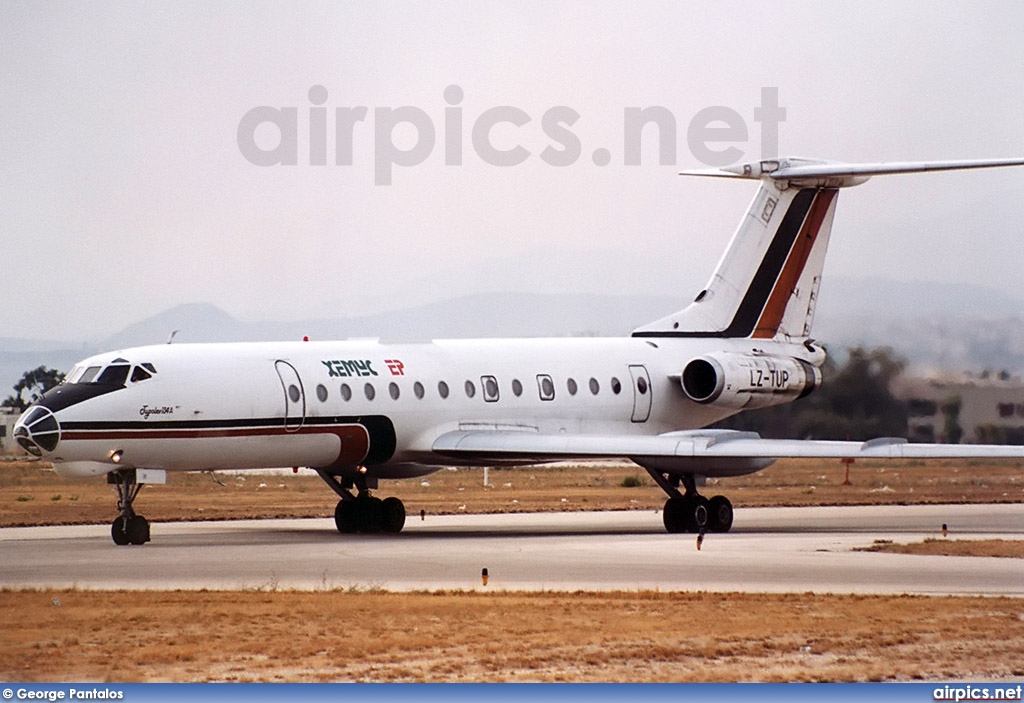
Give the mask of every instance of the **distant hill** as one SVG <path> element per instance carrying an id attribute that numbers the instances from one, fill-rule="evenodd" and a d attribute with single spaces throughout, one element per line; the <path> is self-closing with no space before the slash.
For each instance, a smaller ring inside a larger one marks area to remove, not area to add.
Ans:
<path id="1" fill-rule="evenodd" d="M 596 335 L 623 335 L 645 321 L 672 312 L 677 302 L 668 297 L 576 295 L 506 294 L 495 293 L 466 297 L 399 310 L 358 317 L 248 323 L 237 320 L 213 305 L 193 304 L 179 306 L 134 325 L 103 341 L 99 346 L 113 349 L 142 344 L 164 343 L 173 330 L 179 330 L 174 342 L 298 340 L 305 336 L 318 340 L 375 337 L 397 342 L 426 341 L 436 338 Z"/>
<path id="2" fill-rule="evenodd" d="M 574 336 L 618 336 L 628 334 L 633 328 L 682 308 L 688 302 L 678 296 L 515 293 L 487 293 L 368 315 L 306 320 L 244 322 L 210 304 L 186 303 L 129 326 L 113 336 L 85 345 L 63 342 L 0 338 L 0 399 L 7 396 L 24 371 L 42 364 L 65 371 L 76 361 L 98 351 L 165 342 L 176 329 L 175 343 L 274 340 L 299 340 L 305 335 L 317 340 L 378 337 L 387 342 L 427 341 L 436 338 Z M 915 366 L 955 370 L 1024 370 L 1024 304 L 982 287 L 889 281 L 882 279 L 825 279 L 815 321 L 814 336 L 836 354 L 852 346 L 891 346 Z"/>
<path id="3" fill-rule="evenodd" d="M 96 343 L 98 349 L 117 349 L 135 346 L 166 343 L 176 329 L 175 341 L 210 342 L 249 341 L 248 326 L 212 304 L 200 303 L 181 304 L 149 318 L 130 325 L 120 332 Z"/>
<path id="4" fill-rule="evenodd" d="M 938 282 L 896 281 L 879 278 L 830 278 L 826 271 L 820 291 L 819 320 L 852 316 L 874 315 L 886 319 L 928 316 L 942 318 L 1002 318 L 1010 316 L 1024 316 L 1024 302 L 983 286 L 964 284 L 952 285 Z"/>

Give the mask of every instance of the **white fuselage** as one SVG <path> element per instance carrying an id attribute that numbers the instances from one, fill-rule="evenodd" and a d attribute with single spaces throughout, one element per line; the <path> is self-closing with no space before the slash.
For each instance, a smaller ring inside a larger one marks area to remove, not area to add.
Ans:
<path id="1" fill-rule="evenodd" d="M 53 412 L 60 426 L 60 442 L 47 456 L 63 474 L 97 475 L 122 468 L 150 468 L 177 471 L 305 466 L 342 470 L 369 464 L 379 478 L 422 474 L 443 464 L 452 464 L 433 451 L 433 442 L 446 431 L 486 429 L 531 431 L 546 434 L 650 435 L 703 427 L 742 408 L 692 402 L 681 389 L 679 376 L 687 362 L 708 352 L 771 353 L 821 365 L 823 352 L 775 341 L 708 338 L 586 338 L 578 339 L 502 339 L 439 341 L 424 344 L 386 345 L 371 341 L 169 345 L 142 347 L 95 356 L 78 364 L 65 387 L 73 390 L 82 370 L 119 363 L 131 365 L 125 387 L 74 403 Z M 130 380 L 141 365 L 155 372 L 136 382 Z"/>

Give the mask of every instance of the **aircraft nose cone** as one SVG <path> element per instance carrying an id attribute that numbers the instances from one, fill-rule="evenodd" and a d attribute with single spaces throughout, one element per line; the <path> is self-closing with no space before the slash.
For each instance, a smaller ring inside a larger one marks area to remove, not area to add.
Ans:
<path id="1" fill-rule="evenodd" d="M 14 437 L 18 444 L 29 453 L 40 458 L 45 453 L 54 451 L 60 439 L 60 426 L 55 416 L 48 408 L 36 405 L 29 408 L 17 421 L 14 428 Z"/>

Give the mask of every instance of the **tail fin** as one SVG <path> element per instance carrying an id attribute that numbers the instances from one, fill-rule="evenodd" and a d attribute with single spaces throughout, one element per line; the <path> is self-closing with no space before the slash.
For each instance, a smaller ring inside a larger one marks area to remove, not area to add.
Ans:
<path id="1" fill-rule="evenodd" d="M 886 164 L 847 164 L 801 159 L 785 159 L 744 164 L 719 171 L 692 171 L 681 174 L 762 180 L 761 185 L 707 286 L 686 309 L 634 330 L 633 337 L 706 336 L 737 338 L 809 337 L 822 270 L 834 216 L 839 188 L 860 185 L 873 175 L 1016 165 L 1024 165 L 1024 159 Z"/>
<path id="2" fill-rule="evenodd" d="M 778 334 L 794 337 L 808 337 L 838 194 L 836 188 L 781 188 L 773 180 L 765 179 L 742 220 L 709 282 L 686 309 L 636 330 L 633 336 L 673 336 L 774 337 Z"/>

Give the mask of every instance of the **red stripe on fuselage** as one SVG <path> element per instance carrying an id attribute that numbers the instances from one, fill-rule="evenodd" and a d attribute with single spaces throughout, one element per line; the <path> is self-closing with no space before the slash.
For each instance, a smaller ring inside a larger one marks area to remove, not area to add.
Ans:
<path id="1" fill-rule="evenodd" d="M 270 436 L 321 435 L 327 434 L 337 436 L 340 442 L 340 453 L 334 464 L 358 465 L 367 457 L 370 447 L 370 439 L 366 428 L 361 425 L 349 425 L 301 427 L 292 431 L 283 427 L 204 429 L 188 429 L 92 430 L 74 430 L 62 432 L 60 441 L 125 440 L 160 440 L 263 437 Z"/>

